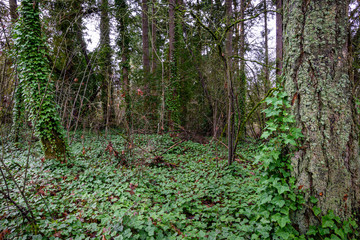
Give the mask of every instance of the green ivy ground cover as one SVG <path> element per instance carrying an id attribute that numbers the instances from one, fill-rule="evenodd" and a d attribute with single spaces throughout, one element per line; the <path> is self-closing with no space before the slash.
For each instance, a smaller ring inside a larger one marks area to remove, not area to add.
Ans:
<path id="1" fill-rule="evenodd" d="M 252 207 L 258 200 L 255 192 L 258 182 L 256 166 L 249 161 L 239 160 L 230 168 L 226 166 L 226 149 L 214 144 L 204 145 L 187 141 L 173 146 L 181 140 L 169 136 L 141 135 L 134 137 L 133 152 L 126 157 L 131 167 L 118 164 L 124 159 L 114 157 L 114 149 L 121 157 L 126 143 L 123 138 L 115 134 L 111 136 L 112 148 L 110 153 L 107 141 L 90 134 L 83 136 L 78 134 L 72 146 L 74 158 L 66 164 L 53 161 L 41 161 L 40 146 L 35 144 L 29 152 L 27 146 L 22 146 L 9 144 L 4 146 L 3 158 L 20 186 L 24 179 L 26 160 L 29 155 L 29 170 L 25 194 L 36 218 L 37 228 L 24 223 L 17 209 L 4 199 L 0 199 L 0 232 L 6 233 L 8 239 L 63 239 L 250 239 L 253 233 L 270 230 L 267 223 L 259 221 L 251 221 Z M 253 160 L 257 146 L 249 144 L 240 146 L 243 156 Z M 9 180 L 12 195 L 21 206 L 25 205 L 13 182 Z M 163 154 L 161 160 L 170 164 L 150 164 L 159 154 Z M 5 188 L 3 178 L 0 187 Z"/>

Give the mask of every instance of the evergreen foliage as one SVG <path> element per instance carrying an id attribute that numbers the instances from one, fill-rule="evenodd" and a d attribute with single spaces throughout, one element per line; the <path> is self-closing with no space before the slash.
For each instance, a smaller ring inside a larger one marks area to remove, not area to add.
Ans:
<path id="1" fill-rule="evenodd" d="M 45 45 L 45 40 L 42 35 L 39 15 L 40 15 L 38 3 L 36 1 L 24 0 L 19 10 L 20 16 L 14 31 L 14 41 L 17 58 L 20 86 L 16 94 L 17 100 L 17 106 L 22 104 L 21 101 L 23 96 L 23 103 L 27 112 L 29 113 L 29 119 L 32 123 L 35 129 L 36 134 L 41 140 L 44 153 L 46 158 L 52 158 L 65 159 L 67 152 L 67 145 L 65 141 L 63 130 L 59 119 L 58 110 L 54 101 L 54 85 L 51 79 L 51 73 Z M 21 108 L 15 108 L 15 115 L 19 115 Z M 20 121 L 16 117 L 14 121 Z"/>

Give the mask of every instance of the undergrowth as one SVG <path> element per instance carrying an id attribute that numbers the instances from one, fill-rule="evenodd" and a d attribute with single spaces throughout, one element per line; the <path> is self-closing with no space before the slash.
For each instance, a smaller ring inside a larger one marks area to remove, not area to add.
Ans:
<path id="1" fill-rule="evenodd" d="M 305 206 L 301 191 L 295 187 L 295 180 L 291 175 L 291 154 L 298 146 L 298 141 L 302 135 L 299 129 L 294 127 L 295 119 L 286 111 L 289 106 L 286 94 L 276 90 L 266 101 L 268 106 L 265 112 L 268 119 L 266 128 L 262 136 L 263 141 L 261 145 L 253 143 L 243 143 L 238 148 L 242 152 L 231 167 L 227 166 L 227 152 L 223 145 L 217 141 L 212 141 L 208 144 L 201 144 L 183 140 L 169 135 L 136 135 L 129 139 L 120 133 L 114 133 L 108 136 L 108 140 L 90 133 L 77 133 L 72 144 L 73 157 L 67 162 L 52 160 L 45 161 L 40 154 L 40 145 L 36 143 L 29 149 L 27 145 L 8 143 L 2 145 L 0 190 L 9 192 L 10 198 L 15 200 L 16 205 L 8 199 L 0 198 L 0 238 L 11 239 L 192 239 L 322 239 L 330 240 L 349 239 L 359 239 L 358 226 L 353 219 L 342 221 L 331 212 L 324 214 L 315 206 L 310 209 L 319 219 L 319 226 L 311 226 L 306 235 L 300 235 L 291 218 L 293 212 Z M 23 219 L 19 212 L 19 206 L 30 206 L 34 220 L 31 224 Z M 25 195 L 21 196 L 18 191 L 24 183 Z M 310 200 L 315 204 L 317 199 Z"/>
<path id="2" fill-rule="evenodd" d="M 250 207 L 256 201 L 255 190 L 257 179 L 257 166 L 250 161 L 237 159 L 236 163 L 228 168 L 226 164 L 226 150 L 219 145 L 212 143 L 205 145 L 188 141 L 184 142 L 168 136 L 144 135 L 136 136 L 133 143 L 133 151 L 125 157 L 132 160 L 126 165 L 120 164 L 121 158 L 115 156 L 114 151 L 121 155 L 127 142 L 117 134 L 111 135 L 112 151 L 108 148 L 109 143 L 91 134 L 85 136 L 78 134 L 72 147 L 74 158 L 66 163 L 55 161 L 41 161 L 40 147 L 37 143 L 30 152 L 29 179 L 26 186 L 27 197 L 35 216 L 37 225 L 36 229 L 23 222 L 16 208 L 2 198 L 1 203 L 0 232 L 6 231 L 8 239 L 25 239 L 30 236 L 34 239 L 168 239 L 246 239 L 259 223 L 249 222 Z M 4 158 L 15 177 L 21 183 L 28 154 L 26 146 L 7 144 L 5 147 Z M 250 158 L 255 154 L 257 147 L 253 144 L 245 144 L 241 147 L 244 156 Z M 155 165 L 149 164 L 161 154 L 162 161 L 172 165 Z M 17 189 L 12 184 L 9 180 L 10 188 Z M 18 197 L 19 204 L 23 204 L 23 200 Z M 12 192 L 13 196 L 19 193 Z"/>

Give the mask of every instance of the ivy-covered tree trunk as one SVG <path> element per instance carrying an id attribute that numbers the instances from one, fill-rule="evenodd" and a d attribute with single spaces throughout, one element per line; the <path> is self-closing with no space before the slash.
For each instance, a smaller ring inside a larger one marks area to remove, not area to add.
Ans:
<path id="1" fill-rule="evenodd" d="M 127 4 L 125 0 L 115 0 L 116 18 L 118 22 L 117 28 L 119 33 L 117 41 L 117 44 L 121 50 L 119 56 L 121 59 L 120 67 L 121 69 L 122 85 L 123 85 L 122 89 L 125 102 L 125 115 L 126 123 L 128 134 L 130 134 L 130 127 L 132 122 L 130 108 L 131 110 L 130 86 L 129 78 L 130 64 L 129 54 L 130 52 L 130 39 L 128 30 L 129 20 L 128 12 L 128 8 Z"/>
<path id="2" fill-rule="evenodd" d="M 360 169 L 358 137 L 354 120 L 354 103 L 352 95 L 352 84 L 349 77 L 347 38 L 347 15 L 348 1 L 338 0 L 311 1 L 297 0 L 285 0 L 284 5 L 284 65 L 285 87 L 290 97 L 293 112 L 304 136 L 301 148 L 295 154 L 292 161 L 293 167 L 293 173 L 296 178 L 298 187 L 304 190 L 306 203 L 303 209 L 295 214 L 294 223 L 299 225 L 300 232 L 305 233 L 309 226 L 319 224 L 318 219 L 312 210 L 311 195 L 319 200 L 315 205 L 325 214 L 330 210 L 343 219 L 349 218 L 352 213 L 359 210 L 360 192 Z"/>
<path id="3" fill-rule="evenodd" d="M 245 39 L 246 35 L 245 30 L 245 22 L 241 20 L 240 24 L 239 49 L 240 64 L 239 85 L 239 102 L 238 104 L 240 109 L 239 110 L 239 116 L 240 114 L 239 121 L 241 122 L 245 121 L 246 117 L 246 97 L 247 87 L 245 69 Z M 246 5 L 246 0 L 240 0 L 240 19 L 245 19 L 245 12 L 247 4 Z M 240 132 L 240 139 L 244 139 L 246 135 L 246 127 L 243 127 L 245 128 L 239 130 Z"/>
<path id="4" fill-rule="evenodd" d="M 112 72 L 111 65 L 111 55 L 110 36 L 109 7 L 108 0 L 101 0 L 100 36 L 100 63 L 102 79 L 101 100 L 102 98 L 103 117 L 107 134 L 110 119 L 111 107 L 112 91 L 111 76 Z"/>
<path id="5" fill-rule="evenodd" d="M 179 66 L 179 35 L 177 31 L 179 30 L 179 22 L 178 15 L 176 15 L 176 10 L 179 6 L 179 0 L 169 0 L 169 81 L 168 88 L 165 95 L 166 101 L 166 105 L 168 112 L 169 127 L 171 131 L 181 124 L 180 117 L 180 101 L 179 90 L 180 88 L 179 81 L 180 83 L 178 70 Z"/>
<path id="6" fill-rule="evenodd" d="M 20 84 L 22 87 L 22 93 L 24 97 L 25 106 L 25 110 L 29 112 L 30 119 L 34 125 L 36 133 L 40 138 L 44 153 L 46 159 L 65 159 L 67 151 L 67 144 L 65 140 L 53 94 L 54 90 L 54 85 L 50 78 L 50 68 L 46 56 L 45 44 L 41 32 L 41 25 L 40 23 L 38 2 L 33 0 L 24 0 L 21 2 L 20 15 L 15 31 L 14 39 L 17 52 L 17 59 Z"/>

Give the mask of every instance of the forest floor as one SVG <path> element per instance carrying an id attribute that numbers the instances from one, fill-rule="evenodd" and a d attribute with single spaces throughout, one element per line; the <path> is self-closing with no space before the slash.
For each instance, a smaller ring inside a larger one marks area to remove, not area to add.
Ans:
<path id="1" fill-rule="evenodd" d="M 217 239 L 250 239 L 253 233 L 267 227 L 265 223 L 249 221 L 255 203 L 259 200 L 256 194 L 258 170 L 252 162 L 259 146 L 253 143 L 243 144 L 237 148 L 244 158 L 237 160 L 231 167 L 227 167 L 227 152 L 223 145 L 216 142 L 205 144 L 196 143 L 165 135 L 134 135 L 130 153 L 125 151 L 125 147 L 128 143 L 121 135 L 115 134 L 108 136 L 111 142 L 93 134 L 76 134 L 71 147 L 73 158 L 64 163 L 53 160 L 44 161 L 41 157 L 40 145 L 36 141 L 31 148 L 26 145 L 8 143 L 2 146 L 1 156 L 12 176 L 7 173 L 3 163 L 1 169 L 7 181 L 6 187 L 3 176 L 0 181 L 0 191 L 9 191 L 11 197 L 17 205 L 26 206 L 25 198 L 32 210 L 36 223 L 36 227 L 26 224 L 15 205 L 2 197 L 0 199 L 0 239 L 41 239 Z M 26 176 L 24 196 L 20 195 L 14 180 L 21 190 Z M 28 163 L 29 169 L 25 171 Z"/>

